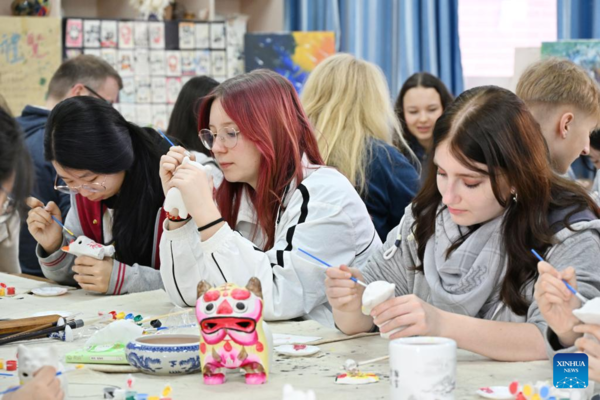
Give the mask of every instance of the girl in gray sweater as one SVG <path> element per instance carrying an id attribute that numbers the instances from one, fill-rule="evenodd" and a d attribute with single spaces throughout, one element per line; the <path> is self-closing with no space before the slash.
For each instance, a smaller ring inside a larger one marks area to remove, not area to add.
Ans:
<path id="1" fill-rule="evenodd" d="M 533 287 L 538 274 L 532 248 L 547 254 L 547 259 L 561 270 L 574 263 L 580 291 L 589 298 L 599 294 L 600 278 L 594 263 L 600 256 L 600 223 L 596 206 L 582 188 L 554 174 L 548 162 L 547 149 L 538 125 L 521 100 L 508 90 L 490 86 L 467 90 L 448 108 L 437 122 L 434 131 L 434 147 L 424 186 L 406 211 L 400 225 L 390 233 L 383 248 L 373 255 L 362 270 L 342 266 L 328 269 L 326 282 L 327 292 L 337 326 L 347 334 L 369 331 L 381 327 L 382 334 L 401 328 L 391 339 L 416 335 L 440 336 L 454 339 L 460 347 L 498 360 L 517 361 L 544 359 L 552 351 L 545 339 L 547 325 L 533 297 Z M 395 284 L 396 297 L 379 304 L 368 316 L 361 313 L 363 288 L 348 279 L 351 275 L 367 283 L 382 280 Z"/>

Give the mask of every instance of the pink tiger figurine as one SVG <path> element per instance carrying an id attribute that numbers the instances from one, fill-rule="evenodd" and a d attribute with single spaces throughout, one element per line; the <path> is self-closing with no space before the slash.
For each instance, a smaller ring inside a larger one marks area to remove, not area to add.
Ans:
<path id="1" fill-rule="evenodd" d="M 233 369 L 244 369 L 246 373 L 245 377 L 246 383 L 255 385 L 265 383 L 268 378 L 272 352 L 272 336 L 266 324 L 263 320 L 263 307 L 261 283 L 257 278 L 252 277 L 245 288 L 229 283 L 213 289 L 206 281 L 199 282 L 197 290 L 198 298 L 196 306 L 196 314 L 199 324 L 201 333 L 200 344 L 200 355 L 205 384 L 212 385 L 224 384 L 226 378 L 222 368 Z"/>

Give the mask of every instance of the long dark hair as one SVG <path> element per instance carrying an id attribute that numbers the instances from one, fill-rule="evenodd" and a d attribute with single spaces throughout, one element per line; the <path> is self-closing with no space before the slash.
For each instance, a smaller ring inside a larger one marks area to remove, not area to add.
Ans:
<path id="1" fill-rule="evenodd" d="M 567 208 L 571 209 L 562 223 L 569 228 L 568 220 L 572 214 L 589 208 L 598 216 L 598 208 L 582 187 L 553 173 L 549 163 L 548 150 L 539 126 L 522 101 L 510 91 L 493 86 L 485 86 L 469 90 L 460 95 L 438 120 L 433 131 L 434 142 L 433 153 L 442 142 L 447 141 L 451 152 L 461 164 L 472 170 L 489 176 L 493 192 L 499 203 L 506 209 L 503 222 L 503 239 L 507 260 L 507 270 L 500 289 L 500 299 L 519 315 L 526 315 L 529 304 L 525 295 L 525 288 L 537 278 L 537 260 L 529 250 L 534 249 L 544 252 L 552 245 L 553 233 L 549 226 L 548 217 L 551 212 Z M 424 270 L 422 265 L 427 241 L 434 233 L 438 207 L 443 199 L 437 187 L 435 166 L 430 156 L 427 177 L 421 190 L 414 199 L 412 209 L 415 220 L 414 230 L 418 246 L 418 254 L 421 265 L 416 267 L 419 272 Z M 517 192 L 517 202 L 505 197 L 500 190 L 506 182 Z M 470 226 L 467 233 L 447 251 L 447 255 L 459 246 L 479 226 Z M 476 163 L 487 165 L 487 171 L 477 167 Z"/>
<path id="2" fill-rule="evenodd" d="M 91 171 L 98 174 L 113 174 L 125 171 L 125 177 L 114 204 L 113 236 L 119 261 L 129 264 L 151 265 L 154 226 L 157 213 L 164 200 L 164 196 L 159 177 L 159 163 L 160 157 L 158 133 L 148 128 L 141 128 L 127 121 L 112 107 L 105 102 L 90 96 L 78 96 L 62 101 L 52 111 L 47 121 L 44 142 L 44 156 L 49 161 L 54 161 L 66 168 Z"/>
<path id="3" fill-rule="evenodd" d="M 453 99 L 452 95 L 444 84 L 440 79 L 429 73 L 425 72 L 420 72 L 412 75 L 405 81 L 399 93 L 395 103 L 395 112 L 401 124 L 403 135 L 407 142 L 413 146 L 418 142 L 412 133 L 408 129 L 404 115 L 404 104 L 403 102 L 405 94 L 411 89 L 419 87 L 428 88 L 432 88 L 436 90 L 440 97 L 442 109 L 445 110 L 452 103 Z"/>
<path id="4" fill-rule="evenodd" d="M 13 173 L 16 173 L 11 194 L 16 202 L 17 208 L 21 211 L 21 216 L 27 216 L 27 211 L 25 208 L 25 199 L 30 195 L 33 182 L 33 170 L 30 156 L 25 146 L 23 138 L 23 134 L 15 120 L 9 115 L 7 111 L 0 107 L 0 185 L 10 179 Z"/>
<path id="5" fill-rule="evenodd" d="M 199 76 L 191 79 L 183 86 L 178 96 L 171 115 L 168 126 L 167 135 L 177 139 L 181 142 L 182 146 L 189 150 L 194 150 L 202 153 L 206 155 L 210 155 L 210 151 L 202 144 L 198 136 L 198 110 L 201 99 L 209 94 L 213 89 L 219 85 L 217 81 L 207 76 Z"/>

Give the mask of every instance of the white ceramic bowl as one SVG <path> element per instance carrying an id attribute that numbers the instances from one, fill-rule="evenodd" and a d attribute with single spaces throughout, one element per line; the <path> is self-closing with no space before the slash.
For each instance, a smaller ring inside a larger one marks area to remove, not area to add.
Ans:
<path id="1" fill-rule="evenodd" d="M 128 343 L 125 350 L 127 360 L 131 366 L 138 368 L 143 372 L 150 374 L 161 375 L 167 375 L 188 374 L 200 371 L 199 344 L 200 336 L 192 335 L 168 334 L 162 334 L 158 335 L 148 335 L 140 337 Z"/>

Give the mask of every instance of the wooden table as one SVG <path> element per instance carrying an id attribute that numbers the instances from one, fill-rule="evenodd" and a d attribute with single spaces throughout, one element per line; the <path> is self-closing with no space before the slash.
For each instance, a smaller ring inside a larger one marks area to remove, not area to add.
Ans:
<path id="1" fill-rule="evenodd" d="M 135 391 L 159 395 L 168 382 L 173 387 L 172 398 L 177 399 L 191 399 L 214 395 L 219 399 L 281 399 L 283 385 L 288 383 L 299 389 L 315 391 L 318 400 L 355 399 L 389 399 L 388 362 L 371 365 L 366 371 L 377 373 L 381 379 L 379 383 L 360 386 L 340 385 L 334 384 L 334 377 L 341 372 L 341 367 L 348 357 L 360 361 L 388 354 L 388 341 L 375 336 L 318 345 L 322 351 L 311 357 L 295 358 L 275 355 L 269 383 L 258 387 L 244 385 L 242 376 L 229 372 L 227 384 L 219 386 L 207 386 L 203 384 L 201 374 L 163 377 L 135 373 Z M 164 290 L 120 296 L 100 296 L 75 289 L 60 297 L 39 297 L 25 293 L 35 287 L 49 284 L 0 273 L 0 281 L 16 287 L 18 296 L 0 299 L 0 318 L 17 318 L 31 316 L 34 312 L 51 311 L 66 311 L 78 313 L 79 318 L 94 318 L 99 311 L 122 311 L 149 316 L 171 312 L 174 308 Z M 482 386 L 508 385 L 514 378 L 523 382 L 550 381 L 553 376 L 550 361 L 514 363 L 495 362 L 467 351 L 459 350 L 458 357 L 456 399 L 477 399 L 475 391 Z M 125 387 L 127 374 L 109 374 L 84 369 L 68 373 L 70 398 L 102 399 L 103 388 L 111 385 Z M 323 337 L 327 339 L 344 338 L 343 334 L 333 329 L 324 327 L 313 321 L 269 323 L 272 332 Z M 87 338 L 78 338 L 72 344 L 46 339 L 26 342 L 28 346 L 46 346 L 54 343 L 62 354 L 82 347 Z M 0 346 L 0 359 L 15 359 L 17 344 Z M 0 391 L 19 382 L 15 377 L 0 377 Z M 198 333 L 197 327 L 179 332 Z"/>

